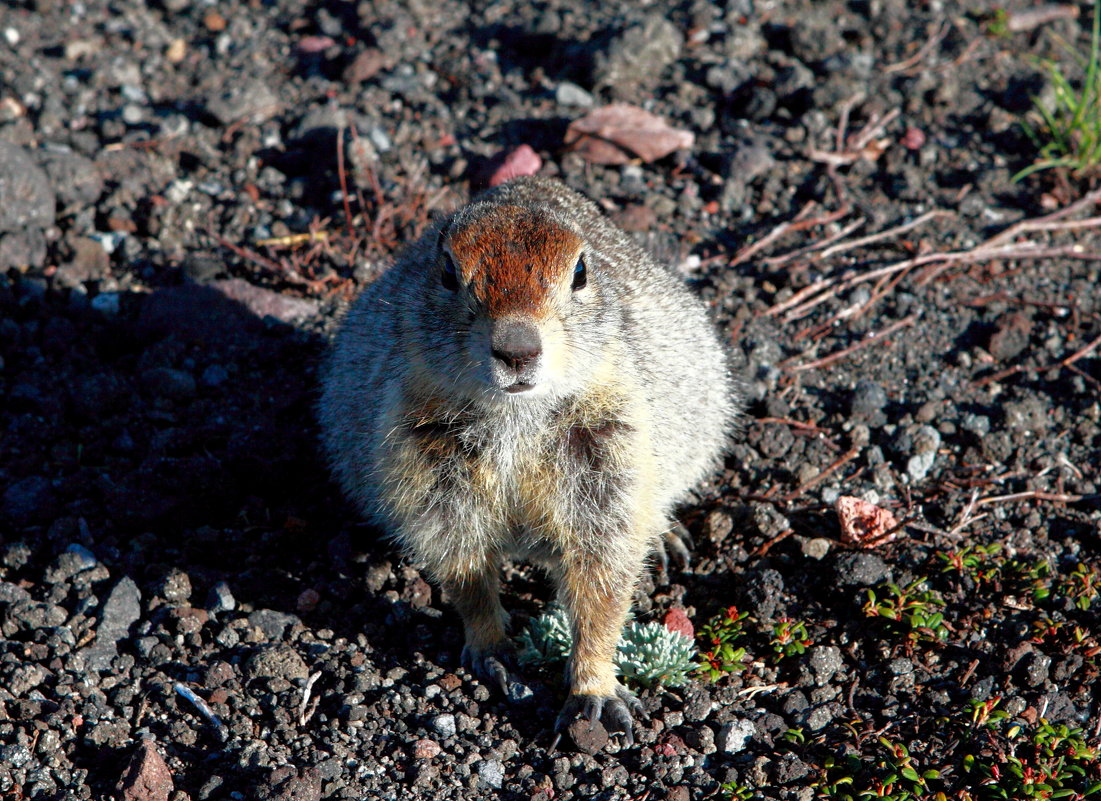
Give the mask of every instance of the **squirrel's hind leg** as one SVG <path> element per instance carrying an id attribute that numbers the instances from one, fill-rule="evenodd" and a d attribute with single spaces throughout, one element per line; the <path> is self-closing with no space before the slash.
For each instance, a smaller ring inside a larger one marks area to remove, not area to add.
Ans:
<path id="1" fill-rule="evenodd" d="M 508 616 L 500 602 L 500 565 L 493 559 L 470 572 L 442 577 L 441 584 L 462 618 L 465 636 L 462 658 L 463 665 L 481 680 L 498 686 L 505 695 L 509 695 L 510 683 L 515 680 L 516 663 L 514 649 L 506 631 Z"/>

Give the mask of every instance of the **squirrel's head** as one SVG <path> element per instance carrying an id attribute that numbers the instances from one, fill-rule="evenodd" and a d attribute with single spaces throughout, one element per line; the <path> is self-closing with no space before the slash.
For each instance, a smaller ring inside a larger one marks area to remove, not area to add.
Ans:
<path id="1" fill-rule="evenodd" d="M 578 387 L 599 363 L 607 301 L 594 266 L 599 259 L 570 220 L 548 210 L 515 205 L 483 203 L 469 206 L 440 230 L 435 249 L 435 263 L 430 266 L 427 309 L 433 329 L 444 336 L 447 346 L 427 355 L 432 372 L 446 376 L 463 394 L 511 396 L 525 398 L 565 394 Z"/>

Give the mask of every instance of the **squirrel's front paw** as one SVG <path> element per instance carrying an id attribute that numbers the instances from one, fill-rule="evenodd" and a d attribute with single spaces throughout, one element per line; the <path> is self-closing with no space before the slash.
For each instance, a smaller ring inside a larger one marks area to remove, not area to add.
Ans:
<path id="1" fill-rule="evenodd" d="M 516 699 L 523 697 L 526 687 L 518 676 L 515 651 L 511 643 L 505 641 L 493 647 L 480 649 L 473 648 L 469 645 L 464 646 L 461 657 L 463 666 L 482 681 L 496 685 L 507 698 Z"/>
<path id="2" fill-rule="evenodd" d="M 567 699 L 556 721 L 555 728 L 556 735 L 551 747 L 552 751 L 556 748 L 562 733 L 574 720 L 580 718 L 590 721 L 600 721 L 611 731 L 622 731 L 627 745 L 634 745 L 633 722 L 632 713 L 641 714 L 643 709 L 641 703 L 635 695 L 618 683 L 613 695 L 571 694 Z"/>

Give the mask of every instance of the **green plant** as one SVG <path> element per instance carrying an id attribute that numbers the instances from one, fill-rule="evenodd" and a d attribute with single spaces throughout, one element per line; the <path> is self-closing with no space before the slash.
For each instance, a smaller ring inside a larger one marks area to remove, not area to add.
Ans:
<path id="1" fill-rule="evenodd" d="M 781 618 L 773 628 L 773 634 L 771 642 L 777 660 L 788 657 L 802 654 L 811 643 L 805 624 L 801 621 L 788 618 Z"/>
<path id="2" fill-rule="evenodd" d="M 882 617 L 893 622 L 906 633 L 912 641 L 937 641 L 947 639 L 949 630 L 944 620 L 943 602 L 937 594 L 927 586 L 926 579 L 918 578 L 904 588 L 894 583 L 887 583 L 879 587 L 887 592 L 882 601 L 871 588 L 867 591 L 868 599 L 863 608 L 865 614 L 870 617 Z"/>
<path id="3" fill-rule="evenodd" d="M 722 798 L 734 801 L 750 801 L 757 796 L 756 792 L 752 789 L 741 785 L 734 781 L 720 784 L 720 791 Z"/>
<path id="4" fill-rule="evenodd" d="M 684 685 L 696 667 L 696 649 L 691 639 L 656 622 L 640 623 L 632 621 L 625 627 L 617 648 L 616 663 L 618 674 L 629 682 L 647 687 Z M 556 606 L 531 621 L 518 638 L 520 663 L 526 665 L 551 665 L 565 662 L 572 646 L 572 636 L 565 610 Z"/>
<path id="5" fill-rule="evenodd" d="M 1099 592 L 1098 572 L 1095 566 L 1079 563 L 1074 570 L 1064 579 L 1059 582 L 1059 593 L 1072 600 L 1077 608 L 1084 611 L 1088 610 Z"/>
<path id="6" fill-rule="evenodd" d="M 1051 564 L 1045 559 L 1039 558 L 1031 562 L 1013 559 L 1006 565 L 1006 573 L 1020 588 L 1029 592 L 1034 602 L 1039 603 L 1050 597 L 1051 593 Z"/>
<path id="7" fill-rule="evenodd" d="M 1009 801 L 1024 799 L 1070 799 L 1078 801 L 1101 793 L 1101 782 L 1096 779 L 1101 772 L 1098 751 L 1085 743 L 1082 730 L 1061 724 L 1052 724 L 1042 718 L 1034 728 L 1027 730 L 1019 724 L 1010 725 L 1006 733 L 1009 743 L 1008 749 L 998 749 L 996 753 L 979 756 L 968 754 L 963 759 L 964 771 L 979 778 L 984 789 L 984 797 Z"/>
<path id="8" fill-rule="evenodd" d="M 687 682 L 695 666 L 696 649 L 692 639 L 657 622 L 639 623 L 632 620 L 625 628 L 618 647 L 616 663 L 619 674 L 630 682 L 651 688 L 658 686 L 681 686 Z"/>
<path id="9" fill-rule="evenodd" d="M 997 728 L 1001 722 L 1009 717 L 1006 711 L 997 708 L 1001 700 L 1000 695 L 983 701 L 973 699 L 968 703 L 971 711 L 971 727 L 978 729 L 985 729 L 992 730 Z"/>
<path id="10" fill-rule="evenodd" d="M 1036 172 L 1051 169 L 1066 169 L 1076 175 L 1095 174 L 1101 164 L 1101 3 L 1095 3 L 1090 50 L 1085 58 L 1067 45 L 1067 49 L 1083 68 L 1084 76 L 1078 89 L 1074 87 L 1057 63 L 1049 62 L 1046 66 L 1054 91 L 1054 106 L 1049 108 L 1039 101 L 1034 101 L 1034 107 L 1040 119 L 1038 128 L 1022 120 L 1022 125 L 1026 133 L 1039 149 L 1040 160 L 1014 175 L 1013 181 L 1018 181 Z"/>
<path id="11" fill-rule="evenodd" d="M 951 551 L 937 553 L 937 557 L 943 562 L 942 572 L 952 572 L 969 577 L 977 583 L 991 582 L 1001 575 L 1002 565 L 996 558 L 1002 549 L 1000 543 L 992 543 L 988 545 L 970 545 Z"/>
<path id="12" fill-rule="evenodd" d="M 522 665 L 537 665 L 561 663 L 567 659 L 572 643 L 572 637 L 567 616 L 564 609 L 555 605 L 539 616 L 530 620 L 528 624 L 518 637 L 519 650 L 518 659 Z"/>
<path id="13" fill-rule="evenodd" d="M 697 668 L 697 674 L 714 682 L 727 673 L 738 672 L 745 669 L 746 657 L 746 649 L 734 643 L 744 635 L 743 621 L 748 617 L 747 613 L 739 612 L 735 606 L 730 606 L 710 619 L 708 623 L 699 630 L 698 635 L 707 650 L 702 652 Z"/>
<path id="14" fill-rule="evenodd" d="M 905 745 L 881 736 L 878 741 L 882 751 L 871 760 L 864 760 L 852 755 L 839 760 L 832 756 L 824 760 L 818 780 L 815 785 L 819 798 L 834 799 L 841 801 L 872 801 L 879 798 L 888 801 L 947 801 L 944 792 L 930 790 L 928 783 L 941 777 L 937 770 L 921 770 Z"/>

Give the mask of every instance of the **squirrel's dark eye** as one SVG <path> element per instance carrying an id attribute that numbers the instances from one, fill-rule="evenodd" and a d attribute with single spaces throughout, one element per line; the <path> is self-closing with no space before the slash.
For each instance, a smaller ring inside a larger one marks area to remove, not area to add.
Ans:
<path id="1" fill-rule="evenodd" d="M 443 254 L 443 264 L 441 276 L 441 281 L 444 287 L 453 291 L 458 289 L 459 284 L 457 270 L 453 260 L 446 250 Z"/>
<path id="2" fill-rule="evenodd" d="M 579 257 L 575 267 L 572 285 L 572 290 L 576 291 L 584 287 L 587 283 L 587 272 L 585 263 L 583 258 Z"/>

